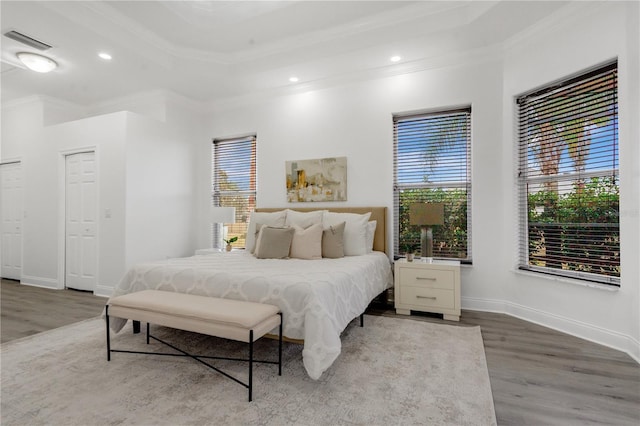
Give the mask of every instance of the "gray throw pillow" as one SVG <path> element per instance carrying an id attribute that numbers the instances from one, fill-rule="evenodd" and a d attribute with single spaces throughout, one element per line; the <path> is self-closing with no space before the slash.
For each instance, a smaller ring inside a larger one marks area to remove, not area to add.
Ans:
<path id="1" fill-rule="evenodd" d="M 344 257 L 344 230 L 347 222 L 343 222 L 336 225 L 332 225 L 323 230 L 322 243 L 322 256 L 326 258 L 340 258 Z"/>
<path id="2" fill-rule="evenodd" d="M 265 259 L 279 259 L 288 257 L 293 237 L 295 231 L 294 228 L 288 228 L 272 227 L 264 224 L 260 229 L 256 242 L 254 255 L 258 258 Z"/>

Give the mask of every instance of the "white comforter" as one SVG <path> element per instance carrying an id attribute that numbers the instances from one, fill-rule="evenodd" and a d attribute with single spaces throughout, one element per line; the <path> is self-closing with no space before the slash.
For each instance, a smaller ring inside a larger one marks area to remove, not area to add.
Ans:
<path id="1" fill-rule="evenodd" d="M 114 291 L 113 297 L 146 289 L 154 289 L 258 302 L 276 305 L 283 311 L 285 337 L 304 340 L 303 363 L 310 377 L 317 380 L 326 369 L 330 367 L 341 351 L 340 334 L 351 320 L 363 313 L 370 302 L 393 283 L 390 261 L 384 253 L 374 252 L 361 256 L 351 256 L 338 259 L 307 260 L 291 259 L 257 259 L 245 251 L 226 252 L 140 264 L 130 269 Z M 123 327 L 126 321 L 114 318 L 112 328 L 117 332 Z"/>

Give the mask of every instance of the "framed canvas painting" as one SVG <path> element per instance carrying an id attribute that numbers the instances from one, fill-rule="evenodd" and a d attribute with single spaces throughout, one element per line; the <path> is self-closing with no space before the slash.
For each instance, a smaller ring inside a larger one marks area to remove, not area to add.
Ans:
<path id="1" fill-rule="evenodd" d="M 303 202 L 347 201 L 347 157 L 332 157 L 330 158 L 290 161 L 286 161 L 286 181 L 287 201 L 292 203 Z"/>

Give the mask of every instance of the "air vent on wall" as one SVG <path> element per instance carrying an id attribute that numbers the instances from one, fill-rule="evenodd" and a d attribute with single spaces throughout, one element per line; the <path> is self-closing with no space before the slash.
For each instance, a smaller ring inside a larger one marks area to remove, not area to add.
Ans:
<path id="1" fill-rule="evenodd" d="M 52 46 L 37 40 L 21 33 L 12 30 L 4 34 L 7 37 L 22 43 L 26 45 L 42 51 L 50 49 Z"/>

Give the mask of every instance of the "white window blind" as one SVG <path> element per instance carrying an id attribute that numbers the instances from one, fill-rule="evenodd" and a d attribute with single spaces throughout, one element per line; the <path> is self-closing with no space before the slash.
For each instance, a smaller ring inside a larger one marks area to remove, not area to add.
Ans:
<path id="1" fill-rule="evenodd" d="M 518 178 L 520 227 L 519 244 L 519 269 L 575 278 L 619 286 L 620 269 L 618 116 L 617 85 L 617 63 L 612 63 L 517 98 L 519 124 L 518 128 L 519 160 Z"/>
<path id="2" fill-rule="evenodd" d="M 256 201 L 256 135 L 226 139 L 214 139 L 212 157 L 213 180 L 212 185 L 212 205 L 218 207 L 235 207 L 236 219 L 234 224 L 227 224 L 226 238 L 239 237 L 233 245 L 235 247 L 244 247 L 250 214 L 255 209 Z M 212 234 L 214 243 L 221 241 L 223 229 L 218 226 L 213 226 Z"/>
<path id="3" fill-rule="evenodd" d="M 405 115 L 394 115 L 394 229 L 394 255 L 399 256 L 409 251 L 416 251 L 420 249 L 420 228 L 409 224 L 409 208 L 412 203 L 444 203 L 444 225 L 433 227 L 433 257 L 461 259 L 465 262 L 471 263 L 471 107 L 430 113 Z"/>

